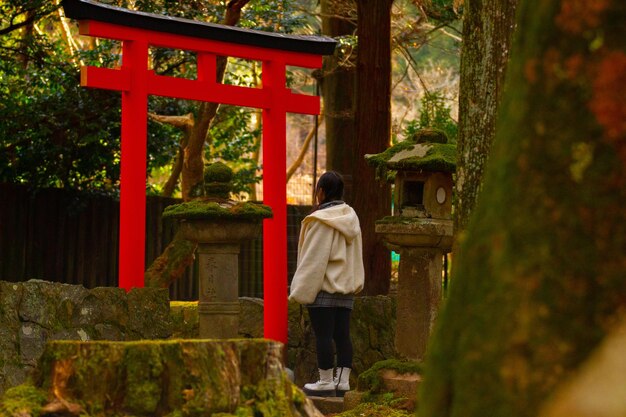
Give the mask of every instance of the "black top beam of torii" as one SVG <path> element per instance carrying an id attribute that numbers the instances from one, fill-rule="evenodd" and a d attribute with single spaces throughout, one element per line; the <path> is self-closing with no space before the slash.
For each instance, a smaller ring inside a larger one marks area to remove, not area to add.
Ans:
<path id="1" fill-rule="evenodd" d="M 130 10 L 97 2 L 93 0 L 63 0 L 62 3 L 66 17 L 79 20 L 92 20 L 136 28 L 225 42 L 288 51 L 314 54 L 319 55 L 332 55 L 337 42 L 333 39 L 325 36 L 301 35 L 290 35 L 249 29 L 162 15 Z"/>

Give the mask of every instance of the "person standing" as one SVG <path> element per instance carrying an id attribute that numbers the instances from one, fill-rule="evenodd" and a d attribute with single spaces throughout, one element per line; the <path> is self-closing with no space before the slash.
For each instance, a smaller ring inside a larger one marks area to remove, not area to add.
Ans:
<path id="1" fill-rule="evenodd" d="M 364 283 L 364 274 L 361 231 L 358 218 L 354 210 L 342 200 L 344 185 L 341 175 L 333 171 L 328 171 L 319 178 L 315 194 L 317 204 L 312 212 L 302 221 L 298 247 L 297 268 L 291 284 L 289 298 L 307 307 L 316 340 L 317 363 L 319 370 L 319 378 L 317 382 L 305 384 L 304 391 L 307 395 L 324 396 L 343 396 L 349 389 L 349 378 L 352 366 L 352 343 L 350 337 L 350 316 L 354 302 L 354 295 L 362 290 Z M 333 376 L 334 362 L 333 341 L 336 350 L 337 362 L 337 373 Z"/>

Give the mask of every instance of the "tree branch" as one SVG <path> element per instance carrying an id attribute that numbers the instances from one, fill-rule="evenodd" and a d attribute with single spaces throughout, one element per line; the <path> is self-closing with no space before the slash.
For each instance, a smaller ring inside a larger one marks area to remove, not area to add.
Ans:
<path id="1" fill-rule="evenodd" d="M 160 123 L 167 124 L 183 129 L 189 129 L 193 127 L 194 123 L 194 118 L 193 113 L 189 113 L 185 115 L 160 115 L 152 113 L 148 113 L 148 117 L 153 120 Z"/>
<path id="2" fill-rule="evenodd" d="M 287 171 L 287 182 L 288 182 L 302 162 L 306 154 L 311 141 L 314 135 L 319 127 L 322 123 L 317 124 L 319 125 L 313 127 L 309 132 L 302 147 L 298 156 Z M 319 120 L 323 122 L 324 118 L 324 114 L 322 111 L 319 116 Z"/>

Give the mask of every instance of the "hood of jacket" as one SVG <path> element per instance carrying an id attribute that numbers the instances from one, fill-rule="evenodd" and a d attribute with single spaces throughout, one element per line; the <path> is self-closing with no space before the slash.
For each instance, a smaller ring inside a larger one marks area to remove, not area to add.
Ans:
<path id="1" fill-rule="evenodd" d="M 358 217 L 355 211 L 348 205 L 344 203 L 341 204 L 318 210 L 309 215 L 303 220 L 303 224 L 315 220 L 322 222 L 335 229 L 344 235 L 346 239 L 350 244 L 360 233 L 360 225 Z"/>

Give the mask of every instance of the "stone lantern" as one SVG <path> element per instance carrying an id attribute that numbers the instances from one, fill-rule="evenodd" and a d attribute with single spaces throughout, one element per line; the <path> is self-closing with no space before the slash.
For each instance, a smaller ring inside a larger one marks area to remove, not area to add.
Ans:
<path id="1" fill-rule="evenodd" d="M 199 271 L 199 332 L 201 338 L 236 338 L 238 334 L 239 321 L 238 270 L 238 259 L 241 243 L 258 237 L 262 230 L 262 219 L 272 217 L 271 207 L 249 202 L 239 202 L 228 199 L 231 187 L 232 170 L 222 163 L 218 162 L 207 166 L 204 177 L 204 191 L 200 190 L 197 194 L 206 194 L 188 202 L 170 206 L 165 209 L 162 217 L 178 219 L 182 237 L 198 243 Z"/>
<path id="2" fill-rule="evenodd" d="M 395 341 L 397 352 L 409 358 L 419 360 L 424 358 L 428 338 L 436 317 L 442 296 L 443 255 L 451 250 L 453 237 L 452 204 L 453 174 L 456 168 L 456 146 L 448 143 L 446 135 L 438 130 L 425 129 L 410 138 L 391 147 L 380 154 L 366 155 L 367 163 L 377 168 L 377 175 L 385 179 L 395 172 L 394 214 L 376 222 L 375 231 L 382 236 L 386 246 L 400 254 L 397 301 L 397 324 Z"/>

